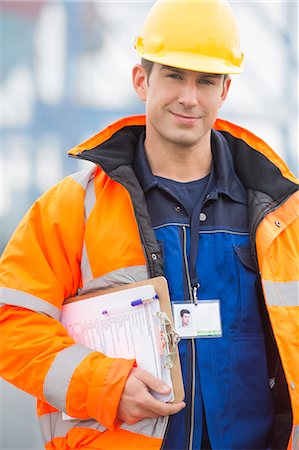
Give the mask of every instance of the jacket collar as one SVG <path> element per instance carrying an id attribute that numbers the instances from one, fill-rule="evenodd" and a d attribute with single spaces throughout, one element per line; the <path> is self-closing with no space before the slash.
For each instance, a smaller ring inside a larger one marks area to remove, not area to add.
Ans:
<path id="1" fill-rule="evenodd" d="M 212 130 L 211 141 L 215 174 L 215 185 L 210 197 L 212 199 L 217 199 L 219 194 L 227 195 L 233 200 L 242 203 L 247 204 L 247 194 L 235 172 L 231 152 L 225 140 L 219 132 Z M 133 167 L 144 192 L 146 192 L 150 189 L 159 185 L 159 183 L 152 172 L 145 153 L 144 144 L 145 133 L 143 132 L 139 139 L 136 149 L 135 158 L 133 162 Z"/>
<path id="2" fill-rule="evenodd" d="M 221 172 L 219 161 L 225 160 L 233 164 L 239 179 L 247 191 L 251 190 L 264 192 L 278 204 L 282 203 L 290 195 L 298 190 L 297 180 L 284 163 L 267 144 L 248 131 L 229 122 L 217 119 L 214 125 L 212 135 L 220 138 L 212 142 L 215 164 L 217 164 L 218 182 L 216 186 L 219 191 L 234 196 L 234 189 L 225 183 L 227 176 L 221 176 L 227 172 Z M 145 129 L 145 116 L 133 116 L 118 120 L 96 135 L 69 151 L 70 156 L 88 160 L 100 165 L 108 175 L 121 166 L 130 165 L 134 162 L 136 148 L 141 134 Z M 231 154 L 228 160 L 226 156 L 227 148 Z M 216 151 L 220 143 L 221 152 Z M 234 186 L 238 187 L 239 182 Z"/>

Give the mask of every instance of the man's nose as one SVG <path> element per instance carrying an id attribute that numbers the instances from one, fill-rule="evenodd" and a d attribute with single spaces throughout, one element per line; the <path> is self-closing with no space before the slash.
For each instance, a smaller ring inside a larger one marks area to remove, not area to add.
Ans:
<path id="1" fill-rule="evenodd" d="M 179 103 L 183 105 L 187 108 L 191 108 L 195 107 L 198 103 L 198 94 L 197 83 L 192 80 L 188 80 L 181 88 L 180 94 L 178 99 Z"/>

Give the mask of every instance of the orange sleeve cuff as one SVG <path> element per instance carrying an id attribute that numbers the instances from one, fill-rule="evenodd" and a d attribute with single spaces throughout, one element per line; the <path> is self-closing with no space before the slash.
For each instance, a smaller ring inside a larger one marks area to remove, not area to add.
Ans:
<path id="1" fill-rule="evenodd" d="M 133 366 L 134 366 L 135 360 L 119 359 L 113 360 L 105 374 L 104 379 L 101 384 L 102 385 L 98 397 L 96 415 L 93 415 L 99 422 L 110 430 L 114 429 L 119 402 L 123 392 L 126 381 Z M 96 384 L 99 388 L 99 383 Z"/>

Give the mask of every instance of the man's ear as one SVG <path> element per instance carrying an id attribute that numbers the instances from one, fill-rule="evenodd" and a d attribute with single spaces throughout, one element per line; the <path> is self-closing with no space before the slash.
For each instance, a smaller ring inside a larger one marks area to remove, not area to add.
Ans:
<path id="1" fill-rule="evenodd" d="M 226 76 L 225 81 L 224 79 L 223 85 L 221 97 L 221 102 L 220 106 L 222 105 L 226 98 L 228 94 L 229 89 L 231 84 L 231 80 L 230 76 Z"/>
<path id="2" fill-rule="evenodd" d="M 146 101 L 147 97 L 147 90 L 148 82 L 147 75 L 144 68 L 143 68 L 141 64 L 137 64 L 133 67 L 132 74 L 132 79 L 134 88 L 139 98 L 144 102 Z"/>

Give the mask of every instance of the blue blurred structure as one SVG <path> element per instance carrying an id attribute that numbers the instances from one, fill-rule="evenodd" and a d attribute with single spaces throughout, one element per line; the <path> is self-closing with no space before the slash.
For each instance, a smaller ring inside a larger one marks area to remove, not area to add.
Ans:
<path id="1" fill-rule="evenodd" d="M 67 174 L 79 170 L 81 163 L 66 157 L 67 150 L 98 131 L 110 122 L 122 116 L 143 113 L 143 106 L 137 99 L 130 82 L 131 67 L 138 59 L 133 48 L 133 40 L 152 2 L 52 1 L 48 0 L 26 1 L 0 1 L 0 30 L 1 166 L 1 233 L 0 250 L 2 251 L 18 222 L 35 199 L 50 186 Z M 294 172 L 298 172 L 298 145 L 297 140 L 298 110 L 297 105 L 298 3 L 289 1 L 243 1 L 232 3 L 240 25 L 242 46 L 246 57 L 244 74 L 234 77 L 230 94 L 220 116 L 250 129 L 271 145 L 282 157 Z M 34 416 L 34 399 L 1 381 L 0 388 L 0 450 L 42 449 L 42 445 Z"/>
<path id="2" fill-rule="evenodd" d="M 134 97 L 125 104 L 120 100 L 119 107 L 115 106 L 115 98 L 111 108 L 106 98 L 104 106 L 100 100 L 94 103 L 83 98 L 83 94 L 78 95 L 78 86 L 90 82 L 90 77 L 82 65 L 84 58 L 89 58 L 95 66 L 101 57 L 101 51 L 106 36 L 113 35 L 117 42 L 117 33 L 101 20 L 101 10 L 111 9 L 107 3 L 79 2 L 51 3 L 53 2 L 25 2 L 1 3 L 0 8 L 0 26 L 2 38 L 0 86 L 2 96 L 1 153 L 2 162 L 1 209 L 3 222 L 0 249 L 2 250 L 13 230 L 32 202 L 48 187 L 65 175 L 78 170 L 78 163 L 66 157 L 67 150 L 120 116 L 142 112 L 142 107 Z M 58 58 L 59 67 L 47 63 L 46 58 L 55 63 L 55 51 L 62 52 L 63 60 Z M 39 174 L 47 169 L 50 173 L 48 185 Z M 123 78 L 121 67 L 115 67 L 119 77 Z M 108 69 L 114 59 L 110 58 L 105 64 Z M 119 4 L 118 8 L 128 8 L 126 4 Z M 53 88 L 52 100 L 51 93 L 44 90 Z M 44 169 L 40 168 L 40 159 L 44 164 Z M 57 33 L 62 41 L 57 43 Z M 56 48 L 50 44 L 56 41 Z M 52 157 L 52 152 L 55 157 L 55 165 Z M 84 69 L 86 74 L 79 74 Z M 44 152 L 42 158 L 39 152 Z"/>

